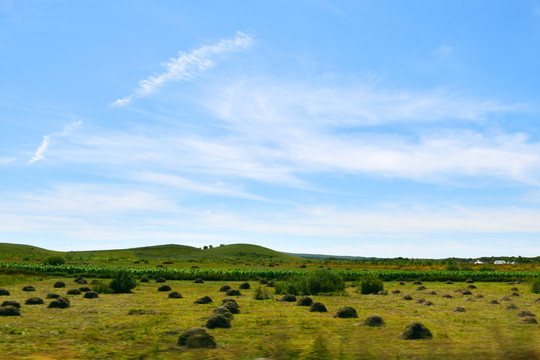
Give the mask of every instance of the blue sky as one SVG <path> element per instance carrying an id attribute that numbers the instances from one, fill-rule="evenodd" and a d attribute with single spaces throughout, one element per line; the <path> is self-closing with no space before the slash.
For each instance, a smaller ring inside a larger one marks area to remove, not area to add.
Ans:
<path id="1" fill-rule="evenodd" d="M 22 243 L 60 250 L 121 248 L 171 243 L 199 246 L 249 242 L 282 251 L 387 257 L 468 257 L 507 255 L 540 256 L 540 75 L 540 1 L 472 1 L 52 1 L 0 1 L 0 242 Z"/>

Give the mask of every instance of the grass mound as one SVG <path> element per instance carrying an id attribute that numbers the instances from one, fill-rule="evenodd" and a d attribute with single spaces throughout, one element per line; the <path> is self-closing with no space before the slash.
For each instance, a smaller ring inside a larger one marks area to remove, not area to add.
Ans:
<path id="1" fill-rule="evenodd" d="M 22 290 L 26 292 L 30 292 L 35 291 L 37 290 L 33 287 L 35 286 L 24 286 Z"/>
<path id="2" fill-rule="evenodd" d="M 201 278 L 197 278 L 192 282 L 199 284 L 205 283 L 203 282 L 205 281 Z"/>
<path id="3" fill-rule="evenodd" d="M 289 294 L 287 294 L 283 296 L 279 299 L 279 301 L 286 302 L 293 302 L 297 301 L 297 299 L 295 295 Z"/>
<path id="4" fill-rule="evenodd" d="M 54 285 L 52 286 L 55 288 L 62 288 L 66 287 L 66 284 L 62 281 L 56 281 Z"/>
<path id="5" fill-rule="evenodd" d="M 67 291 L 67 294 L 70 295 L 80 295 L 81 293 L 82 292 L 78 289 L 71 289 Z"/>
<path id="6" fill-rule="evenodd" d="M 4 301 L 1 306 L 10 306 L 18 308 L 21 308 L 20 302 L 12 300 L 6 300 L 8 301 Z"/>
<path id="7" fill-rule="evenodd" d="M 93 291 L 88 291 L 87 293 L 86 291 L 83 297 L 88 299 L 92 299 L 97 298 L 99 297 L 98 293 Z"/>
<path id="8" fill-rule="evenodd" d="M 156 290 L 160 292 L 165 292 L 170 291 L 172 290 L 170 286 L 168 285 L 163 285 L 161 286 Z"/>
<path id="9" fill-rule="evenodd" d="M 229 328 L 231 327 L 231 323 L 230 319 L 225 316 L 221 314 L 214 314 L 207 320 L 206 327 L 210 329 L 219 328 Z"/>
<path id="10" fill-rule="evenodd" d="M 213 336 L 209 334 L 204 328 L 190 328 L 180 335 L 177 344 L 180 346 L 184 346 L 190 348 L 216 348 L 216 344 Z"/>
<path id="11" fill-rule="evenodd" d="M 158 283 L 165 283 L 166 281 L 166 279 L 162 277 L 160 277 L 156 279 L 155 282 Z"/>
<path id="12" fill-rule="evenodd" d="M 217 314 L 222 315 L 229 319 L 229 320 L 233 320 L 234 317 L 231 311 L 225 306 L 221 305 L 213 310 L 213 314 Z"/>
<path id="13" fill-rule="evenodd" d="M 521 318 L 520 322 L 524 324 L 538 324 L 538 322 L 536 318 L 531 316 L 528 316 Z"/>
<path id="14" fill-rule="evenodd" d="M 78 289 L 82 292 L 87 292 L 92 291 L 89 287 L 85 286 L 86 287 L 81 287 Z"/>
<path id="15" fill-rule="evenodd" d="M 224 299 L 222 303 L 222 306 L 227 308 L 232 314 L 238 314 L 240 313 L 239 306 L 235 300 L 233 299 Z"/>
<path id="16" fill-rule="evenodd" d="M 466 309 L 462 307 L 458 306 L 459 307 L 454 308 L 453 312 L 456 313 L 466 312 Z"/>
<path id="17" fill-rule="evenodd" d="M 21 315 L 19 309 L 15 307 L 11 306 L 1 306 L 0 309 L 0 316 L 19 316 Z"/>
<path id="18" fill-rule="evenodd" d="M 299 298 L 296 304 L 298 306 L 311 306 L 313 302 L 312 298 L 308 296 L 304 296 Z"/>
<path id="19" fill-rule="evenodd" d="M 48 308 L 66 308 L 70 306 L 70 302 L 69 299 L 60 296 L 55 300 L 51 301 L 51 302 L 48 306 Z"/>
<path id="20" fill-rule="evenodd" d="M 355 309 L 349 306 L 346 306 L 341 308 L 337 311 L 337 314 L 333 317 L 340 318 L 359 318 Z"/>
<path id="21" fill-rule="evenodd" d="M 328 312 L 326 306 L 321 302 L 314 302 L 310 307 L 309 311 L 312 312 Z"/>
<path id="22" fill-rule="evenodd" d="M 49 299 L 55 299 L 61 296 L 58 294 L 50 293 L 48 294 L 47 294 L 46 298 Z"/>
<path id="23" fill-rule="evenodd" d="M 247 282 L 243 283 L 239 286 L 239 289 L 247 290 L 251 288 L 250 284 Z"/>
<path id="24" fill-rule="evenodd" d="M 178 299 L 183 298 L 183 296 L 177 291 L 174 291 L 170 292 L 168 296 L 169 298 Z"/>
<path id="25" fill-rule="evenodd" d="M 385 322 L 384 321 L 381 316 L 377 315 L 378 314 L 374 314 L 365 319 L 363 324 L 372 327 L 378 327 L 384 325 Z"/>
<path id="26" fill-rule="evenodd" d="M 9 296 L 10 294 L 10 292 L 6 289 L 2 289 L 4 288 L 0 289 L 0 296 Z"/>
<path id="27" fill-rule="evenodd" d="M 231 286 L 227 285 L 224 285 L 220 287 L 219 291 L 222 292 L 226 292 L 231 289 Z"/>
<path id="28" fill-rule="evenodd" d="M 74 281 L 76 282 L 74 283 L 83 284 L 81 285 L 87 284 L 87 281 L 82 277 L 77 277 Z"/>
<path id="29" fill-rule="evenodd" d="M 33 297 L 28 299 L 25 302 L 25 304 L 30 305 L 35 305 L 44 304 L 44 300 L 38 297 Z"/>
<path id="30" fill-rule="evenodd" d="M 212 302 L 212 298 L 208 296 L 203 296 L 195 301 L 194 303 L 199 304 L 205 304 L 210 303 Z"/>
<path id="31" fill-rule="evenodd" d="M 405 329 L 400 338 L 405 340 L 428 339 L 432 339 L 433 336 L 429 329 L 425 327 L 422 323 L 418 322 L 413 322 L 408 324 Z"/>
<path id="32" fill-rule="evenodd" d="M 241 292 L 239 290 L 235 289 L 231 289 L 226 292 L 227 297 L 228 296 L 241 296 Z"/>

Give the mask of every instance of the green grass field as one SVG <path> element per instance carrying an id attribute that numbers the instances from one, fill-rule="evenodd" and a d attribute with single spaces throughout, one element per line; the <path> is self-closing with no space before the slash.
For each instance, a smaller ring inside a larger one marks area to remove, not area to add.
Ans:
<path id="1" fill-rule="evenodd" d="M 423 282 L 426 290 L 416 291 L 417 286 L 409 282 L 402 286 L 395 282 L 385 282 L 389 295 L 359 295 L 354 288 L 348 287 L 346 296 L 313 296 L 313 300 L 324 302 L 329 313 L 310 313 L 307 308 L 275 300 L 280 297 L 269 288 L 272 300 L 254 300 L 252 294 L 258 282 L 251 281 L 252 290 L 242 290 L 242 296 L 236 297 L 241 313 L 234 316 L 231 329 L 213 329 L 208 331 L 215 337 L 218 347 L 211 350 L 190 350 L 175 345 L 179 336 L 186 328 L 204 325 L 207 319 L 226 296 L 218 290 L 224 283 L 238 289 L 240 282 L 206 282 L 200 285 L 189 281 L 166 281 L 169 286 L 183 295 L 183 299 L 168 299 L 167 293 L 157 292 L 158 285 L 154 281 L 139 284 L 132 294 L 100 294 L 99 299 L 86 299 L 79 295 L 68 295 L 72 306 L 66 309 L 48 309 L 48 298 L 43 305 L 23 305 L 26 299 L 33 296 L 45 298 L 48 293 L 66 294 L 67 289 L 81 287 L 70 278 L 61 278 L 67 283 L 67 288 L 52 288 L 56 278 L 17 277 L 0 275 L 0 283 L 11 292 L 11 296 L 1 296 L 0 300 L 16 300 L 22 304 L 21 317 L 0 317 L 0 354 L 7 359 L 254 359 L 259 358 L 286 359 L 540 359 L 540 325 L 521 324 L 517 313 L 522 310 L 540 313 L 540 303 L 535 302 L 538 295 L 531 292 L 527 284 L 511 285 L 504 283 L 474 283 L 473 295 L 466 296 L 453 292 L 469 285 L 464 283 Z M 434 337 L 430 340 L 402 340 L 398 338 L 406 325 L 413 321 L 420 321 L 430 329 Z M 341 306 L 353 306 L 360 316 L 356 319 L 339 319 L 333 317 Z M 361 324 L 370 314 L 379 314 L 387 323 L 376 329 Z M 213 303 L 201 305 L 192 303 L 204 294 L 212 297 Z M 413 301 L 421 298 L 434 302 L 432 307 Z M 22 292 L 23 285 L 34 285 L 36 292 Z M 463 306 L 467 312 L 454 314 L 453 308 Z M 515 304 L 519 310 L 505 310 L 509 303 Z M 414 300 L 410 301 L 402 300 L 403 294 L 410 294 Z M 500 305 L 489 305 L 488 300 L 498 299 Z M 520 296 L 510 296 L 515 285 Z M 442 298 L 442 294 L 451 294 L 453 299 Z M 401 294 L 391 294 L 398 288 Z M 438 295 L 429 295 L 429 291 L 435 291 Z M 499 301 L 505 296 L 511 300 Z M 483 294 L 483 299 L 474 294 Z"/>

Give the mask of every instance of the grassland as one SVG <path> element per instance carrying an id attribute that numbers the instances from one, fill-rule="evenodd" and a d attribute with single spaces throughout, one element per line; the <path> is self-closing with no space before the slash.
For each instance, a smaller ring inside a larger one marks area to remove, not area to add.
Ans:
<path id="1" fill-rule="evenodd" d="M 169 299 L 166 293 L 156 291 L 159 284 L 152 282 L 139 284 L 132 294 L 101 294 L 98 299 L 84 299 L 81 295 L 69 296 L 72 306 L 66 309 L 49 309 L 44 305 L 22 305 L 21 316 L 0 318 L 0 353 L 5 358 L 18 359 L 253 359 L 264 357 L 275 359 L 323 358 L 332 359 L 515 359 L 540 359 L 540 326 L 521 324 L 516 313 L 520 310 L 540 312 L 540 304 L 535 302 L 537 295 L 531 293 L 527 284 L 511 285 L 504 283 L 476 283 L 472 294 L 483 294 L 483 298 L 461 295 L 453 291 L 466 287 L 465 283 L 444 284 L 439 282 L 425 283 L 426 290 L 416 291 L 417 285 L 410 283 L 401 286 L 396 282 L 385 282 L 389 295 L 359 295 L 354 287 L 348 287 L 346 296 L 313 296 L 314 300 L 323 302 L 328 308 L 329 313 L 310 313 L 307 308 L 275 300 L 279 297 L 261 301 L 252 299 L 252 290 L 242 290 L 242 295 L 236 298 L 242 314 L 236 314 L 230 329 L 218 329 L 208 330 L 216 339 L 219 348 L 211 350 L 188 350 L 177 346 L 176 342 L 181 332 L 188 328 L 202 325 L 225 296 L 219 289 L 224 283 L 238 289 L 240 282 L 206 282 L 200 285 L 189 281 L 167 281 L 168 285 L 183 295 L 183 299 Z M 71 279 L 62 278 L 68 285 L 63 289 L 52 288 L 56 278 L 46 278 L 40 281 L 33 277 L 3 287 L 11 291 L 11 296 L 1 296 L 2 300 L 16 300 L 23 304 L 28 297 L 35 296 L 45 298 L 48 293 L 55 292 L 64 295 L 68 289 L 80 286 Z M 402 340 L 397 338 L 410 321 L 420 321 L 430 329 L 435 337 L 431 340 Z M 332 317 L 340 307 L 345 305 L 354 307 L 358 311 L 359 319 L 340 319 Z M 363 319 L 372 314 L 379 314 L 387 322 L 382 328 L 372 328 L 361 324 Z M 203 295 L 212 296 L 213 303 L 203 305 L 192 303 Z M 499 305 L 489 305 L 488 300 L 499 299 L 508 296 L 512 301 L 501 301 Z M 413 301 L 422 298 L 433 302 L 434 306 L 426 306 Z M 22 292 L 22 285 L 34 285 L 36 292 Z M 455 306 L 463 306 L 467 311 L 463 313 L 453 313 Z M 505 306 L 511 302 L 517 306 L 519 310 L 505 310 Z M 410 301 L 402 300 L 403 294 L 410 294 L 414 300 Z M 510 296 L 515 285 L 521 296 Z M 452 299 L 443 298 L 442 294 L 452 294 Z M 313 357 L 314 346 L 318 348 L 317 357 Z M 429 295 L 428 291 L 435 291 L 438 295 Z M 401 294 L 391 294 L 398 288 Z M 257 282 L 251 282 L 253 290 Z"/>

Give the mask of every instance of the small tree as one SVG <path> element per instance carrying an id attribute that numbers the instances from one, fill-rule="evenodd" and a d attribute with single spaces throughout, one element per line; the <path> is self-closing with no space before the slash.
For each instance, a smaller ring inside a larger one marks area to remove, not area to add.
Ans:
<path id="1" fill-rule="evenodd" d="M 360 280 L 360 285 L 359 292 L 362 294 L 376 294 L 384 288 L 382 280 L 381 280 L 376 276 L 372 274 L 369 274 L 365 276 Z"/>
<path id="2" fill-rule="evenodd" d="M 540 292 L 540 277 L 536 277 L 533 281 L 531 285 L 531 289 L 533 293 L 539 294 Z"/>
<path id="3" fill-rule="evenodd" d="M 130 293 L 132 289 L 137 286 L 137 282 L 129 272 L 123 271 L 118 272 L 109 285 L 109 286 L 113 291 L 115 293 Z"/>
<path id="4" fill-rule="evenodd" d="M 65 264 L 65 259 L 61 256 L 48 256 L 44 261 L 45 264 L 54 266 L 61 265 Z"/>

